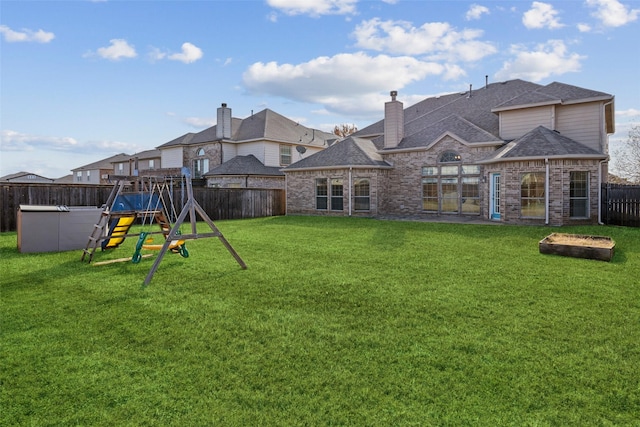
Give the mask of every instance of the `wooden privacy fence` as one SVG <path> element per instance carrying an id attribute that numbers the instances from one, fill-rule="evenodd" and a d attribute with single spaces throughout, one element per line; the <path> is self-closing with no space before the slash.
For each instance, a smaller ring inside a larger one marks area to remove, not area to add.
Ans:
<path id="1" fill-rule="evenodd" d="M 103 206 L 114 186 L 108 185 L 66 184 L 36 184 L 2 183 L 0 187 L 0 232 L 16 230 L 17 214 L 20 205 Z M 229 189 L 194 187 L 193 191 L 194 197 L 212 220 L 227 219 L 241 219 L 285 215 L 285 191 L 274 189 Z M 182 200 L 181 188 L 178 186 L 173 190 L 175 210 L 180 213 Z"/>
<path id="2" fill-rule="evenodd" d="M 640 227 L 640 185 L 602 184 L 602 199 L 601 214 L 602 220 L 605 224 L 626 226 L 633 227 Z"/>

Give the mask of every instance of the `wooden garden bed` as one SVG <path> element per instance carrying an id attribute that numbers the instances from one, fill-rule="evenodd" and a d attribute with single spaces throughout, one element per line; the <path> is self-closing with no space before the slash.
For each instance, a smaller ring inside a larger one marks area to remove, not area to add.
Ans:
<path id="1" fill-rule="evenodd" d="M 610 237 L 584 235 L 557 233 L 552 233 L 539 242 L 539 249 L 540 253 L 591 259 L 606 261 L 610 261 L 614 254 L 615 243 Z"/>

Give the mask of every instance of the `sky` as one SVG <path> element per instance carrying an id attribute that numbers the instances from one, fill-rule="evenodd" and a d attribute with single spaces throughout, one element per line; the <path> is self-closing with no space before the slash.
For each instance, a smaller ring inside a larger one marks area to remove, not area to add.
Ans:
<path id="1" fill-rule="evenodd" d="M 70 174 L 71 170 L 120 153 L 132 154 L 159 146 L 189 132 L 197 132 L 215 124 L 217 107 L 226 102 L 235 117 L 243 118 L 267 108 L 309 127 L 330 131 L 337 125 L 347 124 L 362 128 L 381 119 L 390 90 L 396 90 L 405 107 L 431 96 L 480 88 L 488 82 L 522 79 L 544 85 L 556 81 L 615 95 L 616 133 L 609 138 L 613 161 L 631 126 L 640 125 L 640 0 L 493 1 L 363 0 L 213 0 L 185 1 L 157 0 L 57 1 L 1 0 L 0 11 L 0 176 L 25 171 L 55 179 Z"/>

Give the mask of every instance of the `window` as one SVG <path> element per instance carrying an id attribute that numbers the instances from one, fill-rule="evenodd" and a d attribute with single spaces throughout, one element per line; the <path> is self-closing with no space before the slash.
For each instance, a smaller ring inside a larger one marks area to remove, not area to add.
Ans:
<path id="1" fill-rule="evenodd" d="M 458 177 L 452 178 L 441 178 L 441 208 L 442 212 L 451 213 L 458 213 Z"/>
<path id="2" fill-rule="evenodd" d="M 570 173 L 570 217 L 575 218 L 589 218 L 589 174 L 585 171 L 575 171 Z"/>
<path id="3" fill-rule="evenodd" d="M 193 178 L 202 178 L 204 174 L 206 174 L 209 170 L 209 159 L 205 158 L 197 158 L 202 157 L 206 155 L 204 148 L 199 148 L 196 152 L 196 157 L 193 161 Z"/>
<path id="4" fill-rule="evenodd" d="M 341 179 L 335 178 L 331 180 L 331 210 L 343 211 L 343 180 Z"/>
<path id="5" fill-rule="evenodd" d="M 284 166 L 292 164 L 291 163 L 291 146 L 289 145 L 280 145 L 280 165 Z"/>
<path id="6" fill-rule="evenodd" d="M 124 170 L 124 163 L 118 163 L 118 172 L 121 176 L 123 174 Z"/>
<path id="7" fill-rule="evenodd" d="M 459 162 L 461 161 L 461 157 L 459 153 L 452 151 L 445 151 L 440 157 L 439 161 L 442 163 Z"/>
<path id="8" fill-rule="evenodd" d="M 86 177 L 89 182 L 91 181 L 91 175 L 90 171 L 87 171 Z"/>
<path id="9" fill-rule="evenodd" d="M 316 209 L 321 210 L 326 210 L 328 207 L 328 197 L 327 180 L 323 178 L 324 179 L 316 179 Z"/>
<path id="10" fill-rule="evenodd" d="M 459 214 L 480 215 L 480 181 L 481 167 L 477 165 L 463 165 L 453 164 L 461 161 L 458 153 L 451 151 L 447 151 L 440 156 L 439 162 L 445 164 L 438 166 L 423 166 L 422 171 L 422 187 L 423 211 L 451 214 Z"/>
<path id="11" fill-rule="evenodd" d="M 81 182 L 82 180 L 82 173 L 81 171 L 77 171 L 76 174 L 76 180 L 77 182 Z"/>
<path id="12" fill-rule="evenodd" d="M 521 180 L 521 216 L 529 218 L 544 218 L 546 210 L 545 209 L 545 174 L 541 172 L 523 174 Z"/>
<path id="13" fill-rule="evenodd" d="M 370 210 L 370 183 L 369 179 L 363 178 L 356 178 L 354 181 L 354 210 L 359 211 L 365 211 Z"/>
<path id="14" fill-rule="evenodd" d="M 480 181 L 479 177 L 462 177 L 462 213 L 475 214 L 480 214 L 480 194 L 479 185 Z"/>
<path id="15" fill-rule="evenodd" d="M 208 172 L 209 168 L 209 159 L 195 159 L 193 162 L 194 178 L 202 178 L 203 175 Z"/>
<path id="16" fill-rule="evenodd" d="M 154 159 L 150 159 L 148 162 L 149 169 L 152 170 L 154 169 L 155 165 L 155 161 Z"/>
<path id="17" fill-rule="evenodd" d="M 432 211 L 437 212 L 439 207 L 438 200 L 438 178 L 423 178 L 422 182 L 423 190 L 423 210 L 428 211 Z"/>

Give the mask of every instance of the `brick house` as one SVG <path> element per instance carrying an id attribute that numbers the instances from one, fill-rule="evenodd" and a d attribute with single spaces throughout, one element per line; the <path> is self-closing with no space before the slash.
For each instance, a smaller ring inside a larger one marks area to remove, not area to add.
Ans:
<path id="1" fill-rule="evenodd" d="M 285 167 L 288 214 L 431 217 L 445 215 L 472 216 L 505 223 L 562 225 L 569 224 L 591 224 L 599 222 L 600 185 L 608 175 L 608 135 L 614 133 L 614 97 L 608 94 L 555 82 L 544 86 L 520 80 L 488 84 L 480 89 L 429 98 L 407 108 L 396 99 L 397 93 L 391 92 L 391 101 L 385 103 L 385 118 L 320 152 Z"/>
<path id="2" fill-rule="evenodd" d="M 306 127 L 271 110 L 266 109 L 242 119 L 232 117 L 232 111 L 225 103 L 217 111 L 217 124 L 198 133 L 189 133 L 157 147 L 161 154 L 161 164 L 163 169 L 190 167 L 193 178 L 205 178 L 209 187 L 244 188 L 248 187 L 284 189 L 284 178 L 281 168 L 324 149 L 337 137 L 333 134 Z"/>

